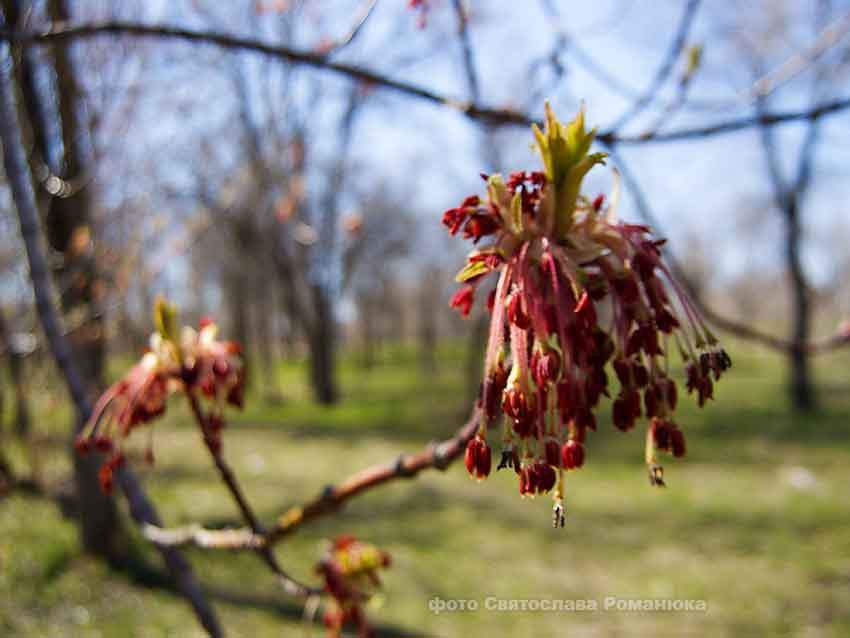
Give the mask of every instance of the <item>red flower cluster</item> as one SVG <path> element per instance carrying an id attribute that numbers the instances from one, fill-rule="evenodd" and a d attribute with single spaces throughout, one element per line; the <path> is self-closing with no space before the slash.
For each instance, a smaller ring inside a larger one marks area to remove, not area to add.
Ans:
<path id="1" fill-rule="evenodd" d="M 224 422 L 221 416 L 225 404 L 242 408 L 244 389 L 244 372 L 238 344 L 217 340 L 217 326 L 209 320 L 202 321 L 199 332 L 185 326 L 180 339 L 176 337 L 175 313 L 172 307 L 161 302 L 156 305 L 157 331 L 151 337 L 149 347 L 139 362 L 120 380 L 107 389 L 98 400 L 88 423 L 74 444 L 78 452 L 85 453 L 93 450 L 108 455 L 100 471 L 101 486 L 105 492 L 111 491 L 113 474 L 125 461 L 121 445 L 135 427 L 150 423 L 164 414 L 168 397 L 176 391 L 195 392 L 213 405 L 203 433 L 220 449 L 220 433 Z M 149 462 L 154 461 L 150 439 L 144 458 Z"/>
<path id="2" fill-rule="evenodd" d="M 378 570 L 390 566 L 390 555 L 371 545 L 360 542 L 350 536 L 343 536 L 338 538 L 316 567 L 316 571 L 324 578 L 325 590 L 332 598 L 332 602 L 325 611 L 324 622 L 331 638 L 337 638 L 342 635 L 343 625 L 350 624 L 357 628 L 359 638 L 367 638 L 371 633 L 363 608 L 380 584 Z"/>
<path id="3" fill-rule="evenodd" d="M 632 429 L 640 417 L 648 418 L 647 460 L 653 484 L 663 484 L 655 454 L 659 451 L 684 455 L 684 437 L 671 418 L 677 403 L 677 384 L 668 374 L 670 352 L 677 350 L 686 366 L 688 391 L 697 393 L 699 406 L 713 396 L 713 384 L 732 363 L 662 260 L 661 242 L 652 238 L 648 227 L 617 221 L 601 195 L 590 201 L 579 194 L 582 178 L 595 164 L 603 162 L 604 154 L 588 152 L 595 132 L 586 132 L 582 113 L 567 128 L 557 121 L 547 105 L 546 130 L 534 129 L 545 172 L 514 172 L 505 183 L 499 175 L 487 176 L 487 199 L 471 196 L 442 216 L 450 234 L 488 243 L 472 253 L 457 279 L 464 284 L 450 303 L 468 316 L 478 290 L 493 272 L 499 276 L 487 299 L 492 318 L 480 402 L 485 419 L 478 433 L 468 444 L 465 463 L 471 475 L 481 480 L 489 474 L 491 453 L 486 432 L 504 414 L 503 451 L 499 468 L 510 467 L 517 473 L 522 496 L 554 492 L 556 526 L 563 523 L 564 472 L 584 465 L 586 432 L 596 429 L 600 398 L 611 396 L 609 372 L 612 368 L 620 387 L 613 398 L 613 425 L 624 431 Z"/>

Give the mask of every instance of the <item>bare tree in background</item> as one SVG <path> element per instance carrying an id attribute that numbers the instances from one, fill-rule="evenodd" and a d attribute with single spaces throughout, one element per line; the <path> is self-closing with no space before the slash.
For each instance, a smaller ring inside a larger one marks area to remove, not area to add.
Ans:
<path id="1" fill-rule="evenodd" d="M 766 124 L 759 126 L 759 138 L 765 167 L 771 189 L 774 208 L 781 218 L 783 227 L 783 253 L 790 295 L 789 393 L 794 409 L 810 410 L 817 404 L 811 368 L 811 357 L 806 345 L 811 341 L 814 306 L 813 291 L 803 264 L 803 251 L 805 243 L 805 201 L 813 180 L 813 167 L 822 137 L 820 119 L 814 118 L 805 122 L 802 141 L 795 150 L 780 141 L 772 127 Z M 776 13 L 767 17 L 774 29 L 746 32 L 738 36 L 739 48 L 747 55 L 746 63 L 752 68 L 754 81 L 767 77 L 769 57 L 778 49 L 784 55 L 788 34 L 784 32 L 796 26 L 794 19 L 789 21 L 785 15 L 790 9 L 781 2 L 771 8 Z M 809 102 L 812 106 L 829 97 L 835 86 L 835 80 L 847 65 L 847 60 L 837 57 L 810 61 Z M 831 0 L 819 0 L 813 13 L 812 36 L 817 36 L 834 17 Z M 758 114 L 762 116 L 770 110 L 774 94 L 757 95 L 755 103 Z M 790 172 L 785 169 L 789 158 L 793 158 Z"/>
<path id="2" fill-rule="evenodd" d="M 49 242 L 58 257 L 53 275 L 59 285 L 61 306 L 68 322 L 82 325 L 70 335 L 70 344 L 89 391 L 94 394 L 100 391 L 103 381 L 105 349 L 104 313 L 103 303 L 106 290 L 99 273 L 94 244 L 95 233 L 91 223 L 90 174 L 86 126 L 82 118 L 81 92 L 69 45 L 59 44 L 51 48 L 49 57 L 55 82 L 55 101 L 61 139 L 52 139 L 46 119 L 52 108 L 46 101 L 27 55 L 21 54 L 15 76 L 23 107 L 33 143 L 33 176 L 51 174 L 45 182 L 52 188 L 48 197 L 41 188 L 42 201 L 46 206 L 46 226 Z M 71 451 L 73 461 L 80 524 L 84 545 L 90 550 L 116 562 L 122 562 L 127 549 L 114 499 L 98 490 L 97 460 L 83 458 Z M 64 0 L 51 0 L 46 4 L 51 21 L 67 21 L 71 15 Z M 7 23 L 17 25 L 22 18 L 21 4 L 15 0 L 4 0 L 3 7 Z M 77 421 L 72 429 L 72 438 L 84 423 Z M 56 165 L 50 166 L 54 157 Z"/>

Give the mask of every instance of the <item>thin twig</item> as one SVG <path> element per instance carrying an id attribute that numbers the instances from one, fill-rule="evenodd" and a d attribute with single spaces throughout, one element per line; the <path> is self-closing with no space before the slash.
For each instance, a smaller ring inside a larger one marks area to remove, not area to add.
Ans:
<path id="1" fill-rule="evenodd" d="M 766 97 L 778 88 L 791 80 L 810 67 L 828 51 L 850 33 L 850 11 L 822 30 L 813 43 L 807 48 L 794 54 L 783 63 L 758 79 L 748 91 L 747 103 L 753 103 L 756 99 Z"/>
<path id="2" fill-rule="evenodd" d="M 222 456 L 220 448 L 210 434 L 206 419 L 196 395 L 191 389 L 185 391 L 190 404 L 191 411 L 203 435 L 206 446 L 215 464 L 220 476 L 237 505 L 243 519 L 250 529 L 250 538 L 246 530 L 225 530 L 216 534 L 197 528 L 192 537 L 193 543 L 199 540 L 211 543 L 215 546 L 225 546 L 240 541 L 255 550 L 267 565 L 277 576 L 286 592 L 297 597 L 308 597 L 321 593 L 321 589 L 307 585 L 290 576 L 279 564 L 265 538 L 264 531 L 235 474 Z M 174 533 L 167 530 L 158 530 L 160 545 L 163 545 L 162 541 Z"/>
<path id="3" fill-rule="evenodd" d="M 610 129 L 616 132 L 637 116 L 656 99 L 659 92 L 670 76 L 686 45 L 688 35 L 692 26 L 694 17 L 699 6 L 700 0 L 689 0 L 686 6 L 673 40 L 667 53 L 646 91 L 637 99 L 631 107 L 618 118 Z"/>
<path id="4" fill-rule="evenodd" d="M 478 102 L 480 98 L 480 94 L 479 83 L 474 60 L 473 50 L 469 36 L 468 25 L 468 12 L 462 0 L 453 0 L 453 4 L 458 24 L 458 33 L 463 54 L 464 63 L 464 67 L 470 99 L 474 102 Z"/>

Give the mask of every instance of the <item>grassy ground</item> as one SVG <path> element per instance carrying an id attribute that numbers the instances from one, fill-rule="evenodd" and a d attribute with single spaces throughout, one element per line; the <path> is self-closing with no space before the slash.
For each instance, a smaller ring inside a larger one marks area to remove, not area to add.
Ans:
<path id="1" fill-rule="evenodd" d="M 685 400 L 678 419 L 688 435 L 689 456 L 667 466 L 668 490 L 650 490 L 642 463 L 643 436 L 636 432 L 624 435 L 604 425 L 589 440 L 588 465 L 568 483 L 568 520 L 566 530 L 551 529 L 549 499 L 520 500 L 514 477 L 499 473 L 480 485 L 469 480 L 462 465 L 380 489 L 353 502 L 339 515 L 311 525 L 279 547 L 279 557 L 290 570 L 308 579 L 324 539 L 349 531 L 391 551 L 395 563 L 386 576 L 384 604 L 370 613 L 389 635 L 418 632 L 434 636 L 850 636 L 850 368 L 847 353 L 819 361 L 817 371 L 823 406 L 815 416 L 796 418 L 785 409 L 780 359 L 742 346 L 731 347 L 736 365 L 719 387 L 718 400 L 702 412 Z M 378 367 L 366 372 L 349 360 L 342 363 L 344 402 L 327 410 L 309 404 L 298 365 L 283 366 L 279 375 L 286 401 L 274 406 L 257 401 L 233 422 L 225 437 L 225 451 L 263 517 L 270 521 L 288 505 L 313 497 L 328 482 L 454 431 L 464 415 L 461 357 L 457 351 L 444 350 L 437 374 L 421 373 L 411 352 L 390 352 Z M 73 525 L 49 499 L 15 494 L 0 502 L 0 636 L 199 637 L 187 607 L 160 583 L 155 554 L 144 550 L 153 568 L 118 573 L 80 554 Z M 173 525 L 196 520 L 215 527 L 236 523 L 235 511 L 222 491 L 182 407 L 175 406 L 168 421 L 156 426 L 156 467 L 143 473 L 165 519 Z M 276 593 L 272 579 L 253 556 L 187 552 L 214 599 L 231 637 L 302 635 L 299 606 Z M 53 481 L 67 472 L 67 461 L 55 442 L 68 422 L 56 397 L 42 396 L 42 433 L 54 436 L 40 447 L 45 477 Z M 604 610 L 606 596 L 622 599 L 664 598 L 705 600 L 707 611 L 639 612 Z M 595 600 L 598 611 L 502 611 L 485 609 L 488 599 Z M 478 611 L 433 614 L 428 605 L 433 598 L 476 600 Z M 18 469 L 26 467 L 21 449 L 13 450 Z"/>

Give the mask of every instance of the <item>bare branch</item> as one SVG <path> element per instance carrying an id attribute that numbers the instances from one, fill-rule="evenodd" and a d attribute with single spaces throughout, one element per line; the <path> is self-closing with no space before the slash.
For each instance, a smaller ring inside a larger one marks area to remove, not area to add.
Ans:
<path id="1" fill-rule="evenodd" d="M 250 528 L 250 532 L 243 530 L 226 530 L 217 534 L 207 533 L 203 530 L 196 530 L 190 538 L 192 542 L 201 541 L 224 547 L 240 540 L 256 551 L 272 572 L 276 574 L 286 592 L 299 597 L 306 597 L 319 594 L 322 590 L 302 583 L 292 577 L 280 566 L 269 545 L 265 541 L 264 532 L 258 518 L 246 497 L 234 473 L 223 457 L 219 446 L 210 435 L 207 420 L 202 412 L 200 404 L 195 394 L 187 388 L 185 391 L 190 404 L 191 411 L 204 437 L 204 441 L 222 480 L 236 503 L 243 519 Z M 158 533 L 160 541 L 176 536 L 174 532 L 162 530 Z M 168 547 L 167 542 L 159 545 Z"/>
<path id="2" fill-rule="evenodd" d="M 528 114 L 511 109 L 489 108 L 476 103 L 450 97 L 420 86 L 392 78 L 358 66 L 335 62 L 322 55 L 226 34 L 160 26 L 153 26 L 115 21 L 80 25 L 56 25 L 53 29 L 42 32 L 22 32 L 6 28 L 0 29 L 0 39 L 25 44 L 47 44 L 59 41 L 90 38 L 105 35 L 122 35 L 184 40 L 211 44 L 232 50 L 246 50 L 339 74 L 370 84 L 389 89 L 439 105 L 455 109 L 473 119 L 493 125 L 529 125 L 537 121 Z M 629 144 L 660 143 L 716 136 L 758 126 L 771 126 L 798 121 L 818 119 L 850 108 L 850 97 L 822 103 L 811 109 L 763 114 L 724 121 L 710 125 L 634 136 L 621 136 L 612 130 L 600 132 L 596 139 L 605 144 Z"/>
<path id="3" fill-rule="evenodd" d="M 454 460 L 464 452 L 467 442 L 473 437 L 480 424 L 480 410 L 476 407 L 468 420 L 451 438 L 436 444 L 431 444 L 414 454 L 402 456 L 393 461 L 362 470 L 339 484 L 329 486 L 315 499 L 303 505 L 292 507 L 279 518 L 274 526 L 261 536 L 247 529 L 211 530 L 193 526 L 168 530 L 149 527 L 145 530 L 145 536 L 155 542 L 172 546 L 192 545 L 212 549 L 257 549 L 258 545 L 267 549 L 305 524 L 337 510 L 348 500 L 379 486 L 403 478 L 411 478 L 427 469 L 445 470 Z"/>
<path id="4" fill-rule="evenodd" d="M 473 52 L 468 30 L 468 10 L 464 5 L 462 0 L 453 0 L 453 4 L 458 22 L 458 33 L 463 53 L 464 62 L 464 66 L 470 98 L 473 102 L 478 102 L 480 98 L 479 82 L 475 67 Z"/>
<path id="5" fill-rule="evenodd" d="M 705 126 L 681 129 L 658 133 L 652 132 L 636 136 L 619 136 L 607 131 L 597 135 L 597 140 L 607 145 L 636 145 L 646 142 L 663 143 L 694 139 L 706 138 L 761 126 L 768 127 L 794 122 L 815 120 L 850 109 L 850 98 L 843 98 L 820 103 L 815 107 L 795 111 L 769 112 L 729 120 Z"/>
<path id="6" fill-rule="evenodd" d="M 142 532 L 146 539 L 158 546 L 173 547 L 192 545 L 203 548 L 236 550 L 241 549 L 257 550 L 263 546 L 263 538 L 246 529 L 207 530 L 196 524 L 178 528 L 164 528 L 147 524 L 142 527 Z"/>
<path id="7" fill-rule="evenodd" d="M 436 445 L 431 445 L 413 455 L 403 456 L 395 461 L 364 470 L 335 486 L 328 486 L 318 498 L 302 506 L 293 507 L 280 517 L 274 527 L 268 532 L 267 543 L 272 544 L 294 532 L 304 524 L 337 509 L 348 500 L 379 485 L 401 478 L 411 478 L 423 470 L 433 468 L 443 470 L 464 451 L 466 444 L 476 432 L 480 422 L 480 410 L 476 408 L 465 425 L 461 427 L 453 437 Z"/>
<path id="8" fill-rule="evenodd" d="M 689 0 L 687 4 L 672 43 L 666 55 L 648 88 L 627 111 L 615 121 L 611 128 L 612 131 L 618 131 L 638 115 L 655 100 L 659 92 L 670 76 L 686 45 L 687 37 L 690 31 L 700 0 Z"/>
<path id="9" fill-rule="evenodd" d="M 782 64 L 764 75 L 753 84 L 748 94 L 748 102 L 765 97 L 810 67 L 830 49 L 839 43 L 850 31 L 850 11 L 843 16 L 822 30 L 811 46 L 794 54 Z"/>

